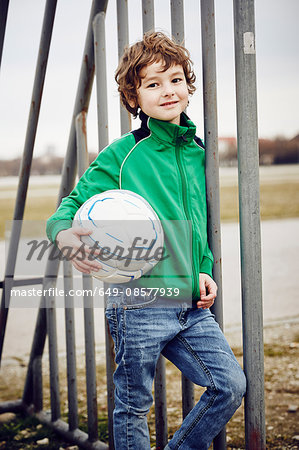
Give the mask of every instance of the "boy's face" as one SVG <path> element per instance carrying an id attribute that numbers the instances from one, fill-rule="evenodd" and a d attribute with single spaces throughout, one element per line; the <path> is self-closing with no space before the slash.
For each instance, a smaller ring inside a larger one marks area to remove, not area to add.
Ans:
<path id="1" fill-rule="evenodd" d="M 141 84 L 137 92 L 138 96 L 138 105 L 144 113 L 153 118 L 173 123 L 179 125 L 180 123 L 180 115 L 184 110 L 188 103 L 188 89 L 184 73 L 182 66 L 176 64 L 171 66 L 165 71 L 163 71 L 163 61 L 155 62 L 143 68 L 140 72 Z"/>

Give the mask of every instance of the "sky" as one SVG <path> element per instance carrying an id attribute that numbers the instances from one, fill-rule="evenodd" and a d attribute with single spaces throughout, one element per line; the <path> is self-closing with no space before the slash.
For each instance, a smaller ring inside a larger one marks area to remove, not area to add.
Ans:
<path id="1" fill-rule="evenodd" d="M 255 0 L 258 114 L 259 136 L 263 138 L 285 137 L 292 138 L 299 133 L 299 40 L 296 35 L 299 13 L 299 0 Z M 92 0 L 59 0 L 57 7 L 37 134 L 33 156 L 39 156 L 52 149 L 59 155 L 63 156 L 66 150 L 77 88 L 91 4 Z M 44 0 L 10 0 L 0 75 L 0 160 L 22 156 L 24 145 L 45 4 Z M 236 114 L 233 21 L 233 0 L 215 0 L 217 73 L 218 120 L 219 136 L 236 136 Z M 185 17 L 185 44 L 191 54 L 197 79 L 197 90 L 191 99 L 188 114 L 197 126 L 197 134 L 203 138 L 203 128 L 200 10 L 199 0 L 185 0 L 184 13 Z M 120 136 L 119 101 L 114 76 L 118 61 L 117 44 L 116 0 L 109 0 L 106 19 L 107 74 L 108 88 L 109 141 Z M 129 14 L 129 38 L 130 44 L 142 38 L 141 0 L 128 0 Z M 170 35 L 170 0 L 155 0 L 155 28 Z M 93 88 L 87 123 L 88 145 L 90 151 L 97 151 L 97 133 L 96 92 Z M 137 128 L 140 123 L 136 119 L 132 124 L 132 128 Z"/>

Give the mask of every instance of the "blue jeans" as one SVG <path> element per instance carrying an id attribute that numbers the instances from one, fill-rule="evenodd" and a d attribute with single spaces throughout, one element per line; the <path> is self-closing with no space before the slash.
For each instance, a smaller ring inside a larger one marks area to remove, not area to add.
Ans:
<path id="1" fill-rule="evenodd" d="M 217 323 L 209 310 L 193 308 L 183 304 L 170 307 L 158 299 L 152 299 L 144 302 L 132 297 L 128 299 L 125 294 L 108 298 L 106 315 L 115 345 L 117 367 L 114 376 L 115 389 L 114 440 L 116 450 L 150 450 L 150 442 L 147 421 L 147 415 L 152 404 L 152 387 L 156 366 L 160 353 L 175 364 L 187 378 L 196 384 L 207 388 L 200 400 L 187 416 L 166 447 L 168 449 L 192 450 L 207 449 L 215 436 L 219 433 L 240 405 L 246 388 L 245 376 Z"/>

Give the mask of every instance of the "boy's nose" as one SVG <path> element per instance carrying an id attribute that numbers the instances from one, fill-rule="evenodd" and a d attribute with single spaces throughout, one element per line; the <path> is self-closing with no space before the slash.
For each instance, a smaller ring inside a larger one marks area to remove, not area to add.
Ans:
<path id="1" fill-rule="evenodd" d="M 174 86 L 172 84 L 168 84 L 164 86 L 163 95 L 164 96 L 170 96 L 174 95 L 175 91 L 174 93 Z"/>

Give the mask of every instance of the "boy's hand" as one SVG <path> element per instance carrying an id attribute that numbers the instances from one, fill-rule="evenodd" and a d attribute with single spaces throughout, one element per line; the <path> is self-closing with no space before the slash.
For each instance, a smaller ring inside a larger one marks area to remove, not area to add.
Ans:
<path id="1" fill-rule="evenodd" d="M 92 247 L 85 244 L 80 240 L 80 236 L 87 235 L 91 234 L 91 231 L 81 227 L 74 227 L 59 232 L 56 237 L 56 242 L 58 247 L 61 251 L 71 262 L 74 267 L 81 272 L 88 274 L 93 271 L 97 272 L 98 270 L 102 268 L 101 264 L 97 261 L 94 258 L 100 254 L 100 250 L 96 250 Z"/>
<path id="2" fill-rule="evenodd" d="M 217 285 L 214 281 L 209 275 L 204 273 L 200 273 L 199 277 L 200 289 L 200 301 L 197 302 L 197 307 L 200 308 L 206 309 L 211 307 L 214 303 L 217 293 Z"/>

